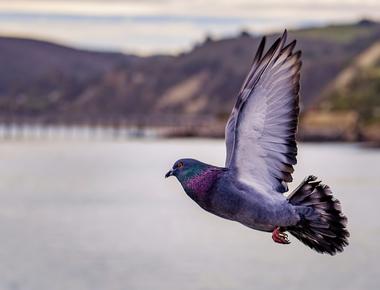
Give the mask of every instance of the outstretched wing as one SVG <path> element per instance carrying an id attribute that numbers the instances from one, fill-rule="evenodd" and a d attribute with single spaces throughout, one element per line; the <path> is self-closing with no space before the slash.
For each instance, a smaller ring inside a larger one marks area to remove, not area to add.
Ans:
<path id="1" fill-rule="evenodd" d="M 301 62 L 300 60 L 301 52 L 293 52 L 296 40 L 285 46 L 287 31 L 277 40 L 263 57 L 263 52 L 265 44 L 265 37 L 261 42 L 248 75 L 239 94 L 235 105 L 226 126 L 226 141 L 227 151 L 226 166 L 237 173 L 238 179 L 255 187 L 263 188 L 269 191 L 277 191 L 282 193 L 288 190 L 286 183 L 292 181 L 293 166 L 296 162 L 297 148 L 295 137 L 298 122 L 299 108 L 299 86 Z"/>

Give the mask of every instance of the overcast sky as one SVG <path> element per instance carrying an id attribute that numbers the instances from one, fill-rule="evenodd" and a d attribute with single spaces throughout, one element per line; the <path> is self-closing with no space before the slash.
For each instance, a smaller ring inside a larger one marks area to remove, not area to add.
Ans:
<path id="1" fill-rule="evenodd" d="M 364 17 L 380 20 L 380 0 L 265 0 L 144 0 L 113 0 L 101 1 L 79 0 L 51 0 L 47 1 L 35 0 L 0 0 L 0 34 L 22 36 L 51 40 L 83 48 L 123 51 L 141 54 L 162 53 L 174 53 L 191 47 L 194 43 L 202 40 L 207 33 L 215 37 L 220 37 L 233 35 L 244 29 L 257 33 L 269 32 L 286 28 L 304 27 L 332 23 L 342 23 L 356 21 Z"/>

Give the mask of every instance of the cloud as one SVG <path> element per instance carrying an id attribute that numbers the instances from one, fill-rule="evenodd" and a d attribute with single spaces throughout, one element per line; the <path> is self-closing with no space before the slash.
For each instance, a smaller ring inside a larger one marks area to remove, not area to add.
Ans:
<path id="1" fill-rule="evenodd" d="M 176 52 L 188 48 L 195 42 L 201 41 L 207 33 L 219 37 L 236 33 L 243 28 L 256 32 L 264 32 L 302 26 L 354 21 L 364 17 L 371 17 L 380 19 L 380 2 L 369 0 L 356 1 L 342 0 L 324 0 L 320 1 L 292 0 L 287 1 L 273 0 L 264 1 L 242 0 L 213 0 L 203 1 L 161 0 L 87 1 L 83 0 L 73 1 L 52 0 L 46 1 L 37 0 L 9 1 L 0 0 L 0 34 L 15 35 L 48 39 L 90 49 L 105 49 L 129 51 L 145 54 L 160 52 Z"/>

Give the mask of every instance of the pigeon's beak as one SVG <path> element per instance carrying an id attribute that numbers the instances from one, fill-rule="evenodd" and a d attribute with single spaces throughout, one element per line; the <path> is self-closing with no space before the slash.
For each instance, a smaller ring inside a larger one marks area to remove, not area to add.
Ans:
<path id="1" fill-rule="evenodd" d="M 173 170 L 169 170 L 165 175 L 165 178 L 167 178 L 173 175 Z"/>

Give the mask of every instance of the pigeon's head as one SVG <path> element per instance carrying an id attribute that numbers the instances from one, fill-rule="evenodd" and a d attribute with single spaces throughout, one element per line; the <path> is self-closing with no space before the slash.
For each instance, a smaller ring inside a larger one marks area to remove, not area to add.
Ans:
<path id="1" fill-rule="evenodd" d="M 175 176 L 181 183 L 192 178 L 193 177 L 198 175 L 208 168 L 210 166 L 206 164 L 194 159 L 184 158 L 186 159 L 180 159 L 174 163 L 172 169 L 167 172 L 165 176 L 166 178 L 171 176 Z"/>
<path id="2" fill-rule="evenodd" d="M 190 197 L 196 201 L 203 199 L 205 195 L 212 189 L 214 183 L 221 172 L 228 169 L 209 165 L 194 159 L 181 159 L 175 162 L 171 170 L 166 173 L 165 177 L 175 176 L 181 184 L 185 191 Z"/>

